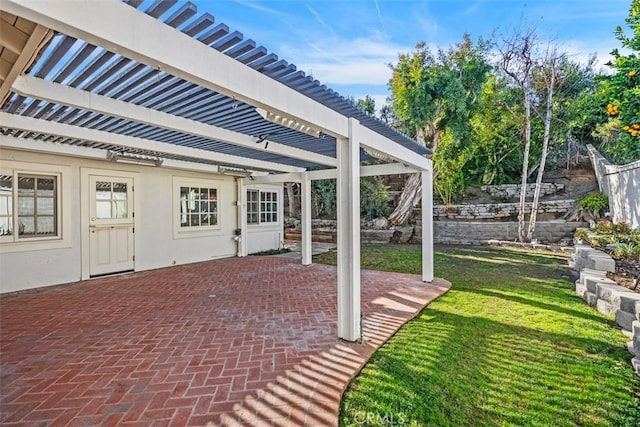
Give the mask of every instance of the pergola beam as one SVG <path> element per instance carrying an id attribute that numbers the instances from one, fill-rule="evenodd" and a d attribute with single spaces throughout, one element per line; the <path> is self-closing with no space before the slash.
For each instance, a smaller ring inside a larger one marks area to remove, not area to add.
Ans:
<path id="1" fill-rule="evenodd" d="M 395 143 L 390 144 L 388 139 L 372 130 L 363 126 L 359 126 L 360 143 L 363 147 L 372 149 L 401 163 L 406 164 L 420 171 L 431 169 L 431 164 L 427 158 L 399 144 Z"/>
<path id="2" fill-rule="evenodd" d="M 21 76 L 17 78 L 13 85 L 13 90 L 22 95 L 112 116 L 182 133 L 223 142 L 255 150 L 257 146 L 255 137 L 185 118 L 114 99 L 101 95 L 32 77 Z M 270 141 L 268 152 L 275 154 L 328 166 L 336 166 L 337 160 L 331 157 Z"/>
<path id="3" fill-rule="evenodd" d="M 54 135 L 69 138 L 95 142 L 142 150 L 153 151 L 166 154 L 204 159 L 219 163 L 233 164 L 241 167 L 284 172 L 301 172 L 305 169 L 297 167 L 232 155 L 188 147 L 157 141 L 86 128 L 65 124 L 0 112 L 0 122 L 3 126 L 37 133 Z"/>
<path id="4" fill-rule="evenodd" d="M 360 166 L 360 177 L 393 175 L 419 172 L 418 170 L 400 163 L 389 163 L 385 164 Z M 273 183 L 300 182 L 304 179 L 301 173 L 288 173 L 286 174 L 275 174 L 262 176 L 254 178 L 253 183 L 258 183 L 262 184 Z M 337 169 L 326 169 L 306 172 L 308 179 L 312 180 L 337 179 Z"/>
<path id="5" fill-rule="evenodd" d="M 70 36 L 75 37 L 183 79 L 273 113 L 303 120 L 312 123 L 326 133 L 338 137 L 346 137 L 348 132 L 348 119 L 343 115 L 226 55 L 119 1 L 112 0 L 73 2 L 66 0 L 3 0 L 2 8 L 9 12 Z"/>
<path id="6" fill-rule="evenodd" d="M 0 86 L 0 106 L 4 105 L 7 98 L 11 92 L 11 88 L 15 80 L 31 63 L 34 59 L 40 48 L 51 36 L 50 30 L 38 24 L 26 41 L 20 46 L 20 50 L 18 58 L 10 67 Z M 19 33 L 22 33 L 6 22 L 0 26 L 3 40 L 2 44 L 10 40 L 5 38 L 5 31 L 10 32 L 14 30 Z"/>
<path id="7" fill-rule="evenodd" d="M 26 138 L 17 138 L 6 135 L 0 135 L 0 148 L 7 149 L 11 149 L 57 155 L 64 155 L 72 157 L 77 157 L 85 159 L 105 160 L 106 155 L 105 150 L 95 148 L 85 147 Z M 170 159 L 163 159 L 162 168 L 172 168 L 176 169 L 210 173 L 219 173 L 219 165 L 196 163 L 187 161 Z"/>

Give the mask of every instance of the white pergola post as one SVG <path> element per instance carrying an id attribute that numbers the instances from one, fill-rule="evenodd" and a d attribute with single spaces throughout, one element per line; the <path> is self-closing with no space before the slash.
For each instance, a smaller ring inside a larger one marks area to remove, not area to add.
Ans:
<path id="1" fill-rule="evenodd" d="M 361 337 L 360 323 L 361 319 L 360 296 L 360 171 L 359 162 L 360 156 L 358 131 L 361 126 L 357 120 L 349 118 L 349 139 L 337 139 L 337 157 L 338 163 L 337 188 L 337 273 L 338 337 L 348 341 L 358 341 Z"/>
<path id="2" fill-rule="evenodd" d="M 421 203 L 422 221 L 422 280 L 425 282 L 432 282 L 434 277 L 433 235 L 433 170 L 431 166 L 428 170 L 422 172 L 422 199 Z"/>
<path id="3" fill-rule="evenodd" d="M 237 178 L 237 225 L 241 232 L 240 238 L 237 245 L 237 256 L 242 257 L 247 256 L 247 238 L 248 240 L 247 214 L 246 183 L 244 178 Z"/>
<path id="4" fill-rule="evenodd" d="M 311 210 L 311 180 L 306 172 L 301 174 L 301 236 L 302 265 L 312 265 L 312 230 L 311 217 L 312 219 Z"/>

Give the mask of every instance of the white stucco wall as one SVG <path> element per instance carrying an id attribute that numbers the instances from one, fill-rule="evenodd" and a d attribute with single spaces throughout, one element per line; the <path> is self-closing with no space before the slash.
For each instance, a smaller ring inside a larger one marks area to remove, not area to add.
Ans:
<path id="1" fill-rule="evenodd" d="M 89 172 L 107 175 L 120 173 L 135 176 L 135 270 L 139 271 L 209 260 L 217 258 L 235 256 L 237 251 L 237 245 L 233 238 L 235 229 L 239 228 L 237 214 L 237 187 L 236 178 L 230 176 L 164 168 L 116 163 L 104 161 L 3 149 L 0 153 L 0 167 L 22 168 L 25 164 L 29 170 L 36 171 L 46 167 L 63 170 L 60 186 L 61 195 L 62 239 L 54 242 L 32 243 L 0 243 L 0 293 L 77 281 L 88 277 L 88 227 L 84 227 L 86 211 L 82 204 L 88 204 L 88 195 L 84 194 L 82 182 Z M 174 225 L 176 198 L 174 194 L 174 183 L 176 179 L 206 180 L 219 187 L 218 206 L 220 229 L 205 233 L 177 234 Z M 249 253 L 278 248 L 282 237 L 282 190 L 280 186 L 261 186 L 279 192 L 279 223 L 267 226 L 250 226 L 246 235 Z"/>

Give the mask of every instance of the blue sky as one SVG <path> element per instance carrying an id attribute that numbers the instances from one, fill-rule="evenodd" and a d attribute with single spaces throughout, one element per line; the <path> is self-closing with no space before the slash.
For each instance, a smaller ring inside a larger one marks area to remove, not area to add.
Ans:
<path id="1" fill-rule="evenodd" d="M 479 36 L 489 36 L 495 29 L 498 34 L 512 32 L 517 26 L 536 27 L 542 40 L 554 40 L 561 49 L 579 60 L 585 60 L 592 54 L 597 54 L 599 64 L 607 63 L 610 50 L 620 46 L 613 33 L 617 25 L 623 25 L 632 0 L 339 0 L 196 0 L 200 12 L 208 11 L 215 16 L 217 22 L 223 22 L 252 39 L 345 96 L 362 97 L 367 94 L 375 97 L 378 109 L 389 93 L 387 85 L 391 72 L 387 64 L 396 62 L 399 53 L 410 52 L 418 41 L 424 41 L 432 48 L 447 47 L 461 40 L 463 32 L 469 32 L 474 40 Z"/>

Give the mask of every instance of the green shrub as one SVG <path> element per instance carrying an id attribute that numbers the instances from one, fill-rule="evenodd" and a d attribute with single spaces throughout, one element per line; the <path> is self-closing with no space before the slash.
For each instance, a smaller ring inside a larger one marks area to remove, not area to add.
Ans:
<path id="1" fill-rule="evenodd" d="M 597 222 L 593 228 L 593 232 L 597 234 L 612 234 L 614 231 L 614 227 L 612 222 L 608 220 L 603 220 L 605 221 L 601 221 Z"/>
<path id="2" fill-rule="evenodd" d="M 613 249 L 613 256 L 616 258 L 632 258 L 640 256 L 640 246 L 635 245 L 632 243 L 616 243 Z"/>
<path id="3" fill-rule="evenodd" d="M 587 229 L 582 228 L 578 228 L 574 234 L 574 238 L 579 241 L 587 241 L 588 239 L 588 233 Z"/>
<path id="4" fill-rule="evenodd" d="M 361 201 L 361 216 L 368 220 L 369 220 L 379 217 L 385 217 L 389 214 L 388 199 L 388 188 L 383 184 L 381 179 L 377 177 L 363 177 L 360 179 Z"/>
<path id="5" fill-rule="evenodd" d="M 640 229 L 632 229 L 629 224 L 623 222 L 615 224 L 610 221 L 606 220 L 597 223 L 593 228 L 590 233 L 580 233 L 583 238 L 586 234 L 586 238 L 592 246 L 605 248 L 608 245 L 613 245 L 613 249 L 608 251 L 617 259 L 636 259 L 640 257 Z"/>
<path id="6" fill-rule="evenodd" d="M 607 196 L 600 192 L 595 192 L 586 195 L 579 199 L 578 203 L 581 208 L 588 210 L 596 214 L 602 213 L 608 209 L 609 205 Z"/>

